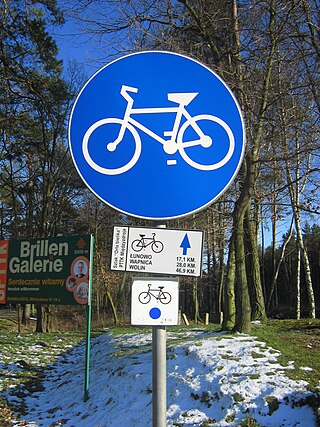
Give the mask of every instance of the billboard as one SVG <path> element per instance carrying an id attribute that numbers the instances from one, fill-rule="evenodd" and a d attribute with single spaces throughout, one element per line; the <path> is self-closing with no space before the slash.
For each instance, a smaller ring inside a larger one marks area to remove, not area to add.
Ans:
<path id="1" fill-rule="evenodd" d="M 89 304 L 91 276 L 90 256 L 93 250 L 93 236 L 87 235 L 79 235 L 81 236 L 53 237 L 35 239 L 13 240 L 0 241 L 0 303 L 59 304 L 73 305 L 80 304 Z M 6 288 L 3 287 L 6 282 Z"/>

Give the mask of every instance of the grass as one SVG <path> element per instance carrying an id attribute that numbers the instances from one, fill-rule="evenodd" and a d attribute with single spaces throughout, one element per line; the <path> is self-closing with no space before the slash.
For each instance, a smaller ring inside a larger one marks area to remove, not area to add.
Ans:
<path id="1" fill-rule="evenodd" d="M 13 330 L 17 330 L 17 323 L 16 319 L 12 318 L 1 318 L 0 316 L 0 331 L 5 332 L 9 331 L 12 332 Z"/>
<path id="2" fill-rule="evenodd" d="M 286 366 L 290 361 L 294 361 L 294 369 L 290 369 L 286 371 L 286 375 L 293 379 L 303 379 L 309 383 L 309 389 L 314 392 L 319 392 L 320 380 L 320 360 L 319 356 L 320 350 L 320 319 L 304 319 L 300 320 L 269 320 L 262 324 L 253 326 L 252 334 L 262 341 L 266 342 L 268 346 L 280 351 L 281 355 L 278 362 Z M 312 368 L 312 371 L 300 368 Z"/>

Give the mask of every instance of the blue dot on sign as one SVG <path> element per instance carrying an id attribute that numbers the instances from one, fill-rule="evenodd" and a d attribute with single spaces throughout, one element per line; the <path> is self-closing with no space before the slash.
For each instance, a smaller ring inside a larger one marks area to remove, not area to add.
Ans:
<path id="1" fill-rule="evenodd" d="M 161 316 L 161 312 L 159 308 L 152 308 L 149 312 L 150 317 L 153 319 L 157 319 Z"/>

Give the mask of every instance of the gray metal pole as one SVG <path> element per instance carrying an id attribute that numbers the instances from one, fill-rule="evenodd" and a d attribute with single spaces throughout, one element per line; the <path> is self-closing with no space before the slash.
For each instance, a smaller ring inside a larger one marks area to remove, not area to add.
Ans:
<path id="1" fill-rule="evenodd" d="M 167 408 L 166 395 L 166 326 L 153 326 L 152 329 L 152 427 L 166 427 L 166 412 Z M 166 228 L 166 224 L 155 221 L 154 224 L 158 228 Z"/>
<path id="2" fill-rule="evenodd" d="M 167 406 L 166 397 L 166 326 L 153 326 L 152 329 L 152 421 L 153 419 L 152 427 L 166 427 L 166 404 Z"/>

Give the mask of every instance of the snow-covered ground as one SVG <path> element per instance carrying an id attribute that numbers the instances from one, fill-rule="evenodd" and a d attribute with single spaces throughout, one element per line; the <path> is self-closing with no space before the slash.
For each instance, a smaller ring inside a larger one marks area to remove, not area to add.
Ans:
<path id="1" fill-rule="evenodd" d="M 312 427 L 317 426 L 315 414 L 305 400 L 310 396 L 306 388 L 306 382 L 290 380 L 286 375 L 287 371 L 293 368 L 293 361 L 286 368 L 278 363 L 279 353 L 250 336 L 242 335 L 233 336 L 196 330 L 187 332 L 168 333 L 167 356 L 167 426 L 237 426 L 246 419 L 246 425 L 259 425 L 263 427 L 297 426 Z M 85 343 L 78 345 L 61 357 L 47 370 L 43 383 L 43 390 L 31 394 L 22 387 L 9 389 L 7 396 L 10 403 L 25 401 L 26 407 L 25 426 L 108 427 L 150 427 L 152 423 L 152 408 L 151 375 L 152 369 L 151 334 L 128 334 L 113 338 L 108 332 L 92 339 L 90 374 L 89 400 L 83 402 Z"/>

